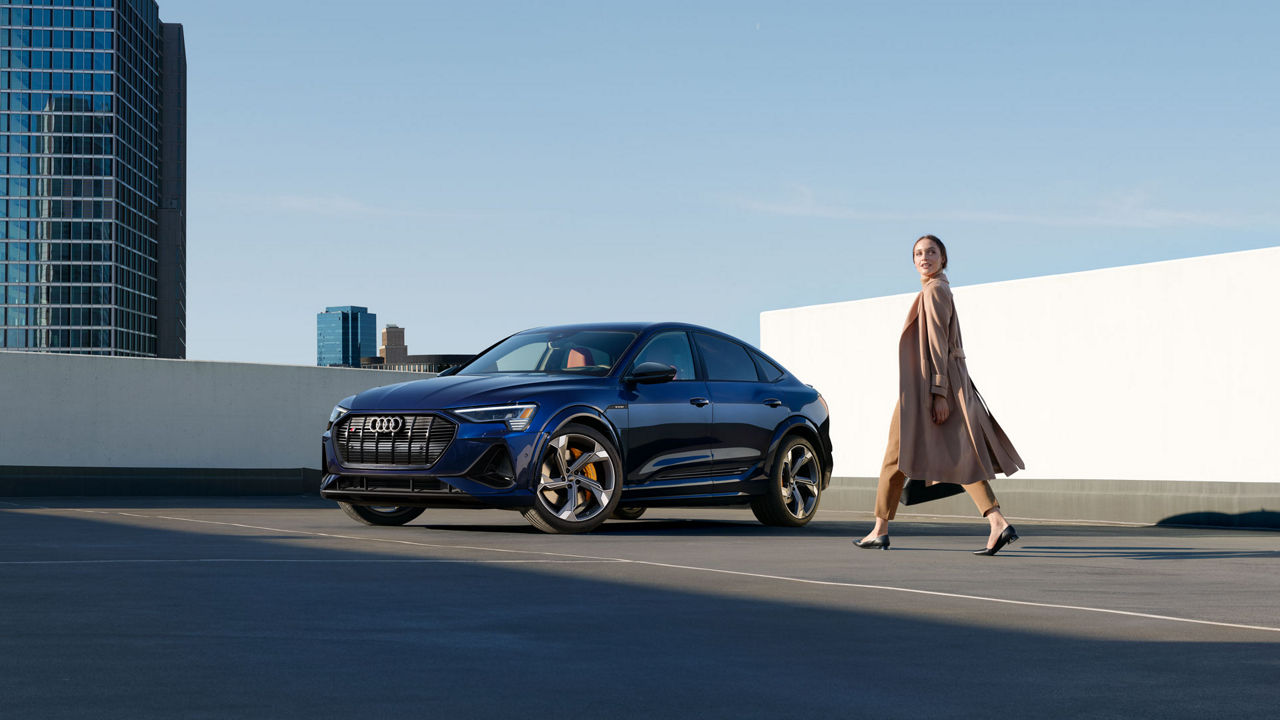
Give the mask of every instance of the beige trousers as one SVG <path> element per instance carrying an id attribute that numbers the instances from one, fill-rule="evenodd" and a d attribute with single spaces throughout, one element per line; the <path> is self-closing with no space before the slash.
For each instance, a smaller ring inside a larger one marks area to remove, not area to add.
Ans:
<path id="1" fill-rule="evenodd" d="M 888 520 L 894 519 L 907 477 L 899 468 L 900 442 L 900 403 L 894 410 L 888 442 L 877 489 L 875 514 L 877 518 Z M 1000 506 L 988 482 L 984 480 L 962 486 L 970 496 L 983 516 Z"/>

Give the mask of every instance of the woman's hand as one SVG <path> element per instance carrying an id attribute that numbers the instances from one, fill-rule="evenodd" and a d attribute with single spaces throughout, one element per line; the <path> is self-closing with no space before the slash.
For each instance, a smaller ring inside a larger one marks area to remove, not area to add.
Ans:
<path id="1" fill-rule="evenodd" d="M 943 424 L 948 418 L 950 414 L 949 404 L 945 396 L 939 395 L 933 395 L 932 419 L 935 424 Z"/>

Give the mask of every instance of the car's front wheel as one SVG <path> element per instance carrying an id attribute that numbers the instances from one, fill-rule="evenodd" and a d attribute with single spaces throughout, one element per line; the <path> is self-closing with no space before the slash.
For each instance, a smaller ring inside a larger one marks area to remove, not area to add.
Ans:
<path id="1" fill-rule="evenodd" d="M 818 454 L 808 440 L 798 436 L 793 436 L 785 440 L 776 457 L 767 493 L 752 500 L 751 507 L 758 520 L 766 526 L 800 527 L 808 523 L 816 513 L 821 497 L 821 483 L 823 472 Z"/>
<path id="2" fill-rule="evenodd" d="M 590 531 L 605 521 L 616 509 L 621 497 L 621 463 L 616 449 L 610 440 L 593 428 L 582 425 L 570 424 L 562 428 L 553 435 L 544 451 L 534 492 L 534 505 L 523 511 L 524 518 L 533 526 L 547 533 L 573 533 Z"/>
<path id="3" fill-rule="evenodd" d="M 342 510 L 350 517 L 364 524 L 379 526 L 396 526 L 403 525 L 417 518 L 424 512 L 425 508 L 376 506 L 359 505 L 341 501 L 337 502 Z"/>

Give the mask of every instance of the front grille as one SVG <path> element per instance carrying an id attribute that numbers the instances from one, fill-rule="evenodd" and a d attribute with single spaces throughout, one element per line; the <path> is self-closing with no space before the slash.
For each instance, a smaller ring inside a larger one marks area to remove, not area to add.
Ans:
<path id="1" fill-rule="evenodd" d="M 433 415 L 348 415 L 335 426 L 333 435 L 339 460 L 346 466 L 403 466 L 426 467 L 434 464 L 448 447 L 456 432 L 456 424 L 444 417 Z M 388 420 L 397 417 L 401 425 L 392 432 L 388 427 L 396 425 Z"/>

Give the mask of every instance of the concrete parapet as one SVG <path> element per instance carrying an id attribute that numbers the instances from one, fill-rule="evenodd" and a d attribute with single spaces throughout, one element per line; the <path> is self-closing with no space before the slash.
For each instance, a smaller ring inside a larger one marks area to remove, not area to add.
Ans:
<path id="1" fill-rule="evenodd" d="M 321 436 L 332 406 L 344 397 L 375 386 L 431 377 L 425 374 L 339 368 L 0 352 L 0 396 L 5 410 L 0 418 L 0 495 L 125 494 L 261 494 L 265 492 L 298 493 L 319 478 Z"/>

